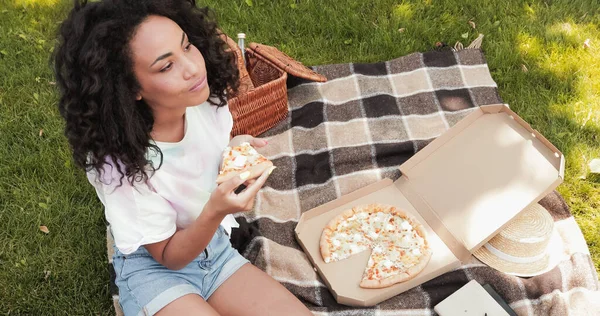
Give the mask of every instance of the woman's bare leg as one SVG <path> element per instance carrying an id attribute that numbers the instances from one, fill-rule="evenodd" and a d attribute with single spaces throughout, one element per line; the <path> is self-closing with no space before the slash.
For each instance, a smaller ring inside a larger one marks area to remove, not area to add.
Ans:
<path id="1" fill-rule="evenodd" d="M 313 315 L 297 298 L 282 285 L 267 274 L 251 264 L 245 264 L 220 286 L 211 296 L 207 301 L 220 315 L 227 316 L 251 315 L 264 316 L 270 315 L 303 316 Z"/>
<path id="2" fill-rule="evenodd" d="M 212 307 L 197 294 L 188 294 L 181 297 L 170 303 L 160 310 L 154 315 L 159 316 L 174 316 L 197 315 L 220 316 Z"/>

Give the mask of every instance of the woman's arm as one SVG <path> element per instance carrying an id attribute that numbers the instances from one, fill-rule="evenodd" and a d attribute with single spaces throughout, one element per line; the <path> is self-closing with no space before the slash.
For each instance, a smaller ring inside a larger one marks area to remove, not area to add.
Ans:
<path id="1" fill-rule="evenodd" d="M 183 268 L 201 253 L 205 249 L 215 233 L 224 216 L 207 207 L 205 207 L 199 216 L 189 227 L 178 231 L 168 239 L 156 243 L 143 245 L 157 262 L 172 270 L 178 270 Z"/>
<path id="2" fill-rule="evenodd" d="M 266 171 L 243 191 L 238 194 L 235 193 L 236 188 L 246 181 L 250 173 L 242 173 L 239 177 L 235 177 L 219 185 L 211 195 L 203 210 L 193 224 L 184 229 L 178 231 L 168 239 L 155 243 L 143 245 L 157 262 L 172 270 L 179 270 L 186 266 L 204 250 L 212 238 L 216 230 L 223 219 L 227 214 L 249 211 L 252 207 L 258 190 L 262 187 L 272 170 L 270 169 Z"/>

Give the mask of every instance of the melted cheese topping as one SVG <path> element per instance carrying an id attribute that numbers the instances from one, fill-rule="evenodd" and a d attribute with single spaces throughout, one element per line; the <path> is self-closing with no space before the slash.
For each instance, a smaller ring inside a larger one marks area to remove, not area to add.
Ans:
<path id="1" fill-rule="evenodd" d="M 232 160 L 230 165 L 229 166 L 238 168 L 242 168 L 246 163 L 248 160 L 249 159 L 245 156 L 241 155 L 237 154 L 239 155 L 234 155 L 235 159 Z"/>
<path id="2" fill-rule="evenodd" d="M 223 153 L 223 159 L 220 174 L 222 174 L 233 171 L 237 171 L 246 169 L 257 164 L 261 162 L 267 161 L 267 159 L 256 151 L 248 142 L 245 142 L 235 147 L 226 147 Z"/>
<path id="3" fill-rule="evenodd" d="M 410 222 L 399 216 L 379 211 L 370 213 L 366 212 L 357 213 L 345 220 L 340 222 L 329 238 L 330 244 L 331 258 L 325 258 L 326 262 L 342 260 L 370 248 L 372 252 L 366 268 L 364 277 L 373 280 L 380 280 L 403 272 L 418 263 L 425 247 L 425 241 L 414 229 Z"/>

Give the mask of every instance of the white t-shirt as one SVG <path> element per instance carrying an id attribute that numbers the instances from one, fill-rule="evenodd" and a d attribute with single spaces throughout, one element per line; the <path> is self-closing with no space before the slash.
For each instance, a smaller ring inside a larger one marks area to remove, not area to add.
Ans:
<path id="1" fill-rule="evenodd" d="M 150 171 L 148 184 L 136 182 L 132 187 L 124 177 L 122 186 L 118 187 L 120 175 L 114 166 L 114 162 L 109 161 L 103 174 L 103 183 L 96 181 L 96 173 L 92 170 L 87 173 L 88 179 L 95 188 L 98 196 L 105 208 L 105 216 L 111 227 L 117 248 L 124 254 L 132 253 L 142 245 L 158 242 L 167 239 L 178 230 L 188 227 L 200 214 L 211 193 L 215 188 L 222 152 L 229 142 L 229 137 L 233 124 L 232 116 L 227 106 L 218 108 L 207 103 L 187 108 L 185 116 L 185 133 L 183 139 L 176 143 L 155 142 L 163 154 L 162 166 L 154 173 Z M 232 214 L 226 216 L 221 225 L 230 233 L 232 227 L 239 227 Z M 157 167 L 160 162 L 160 157 L 150 149 L 146 155 Z"/>

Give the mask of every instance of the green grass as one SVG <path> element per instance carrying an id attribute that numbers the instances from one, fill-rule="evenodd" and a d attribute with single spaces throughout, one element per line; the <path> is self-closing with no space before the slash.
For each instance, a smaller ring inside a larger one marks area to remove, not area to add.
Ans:
<path id="1" fill-rule="evenodd" d="M 498 84 L 502 98 L 521 116 L 544 135 L 567 156 L 565 181 L 558 189 L 568 203 L 588 242 L 596 268 L 600 268 L 600 176 L 587 173 L 587 163 L 594 158 L 600 158 L 600 13 L 596 0 L 498 1 L 480 0 L 370 1 L 348 0 L 329 1 L 301 0 L 274 1 L 260 0 L 209 0 L 203 3 L 215 8 L 223 30 L 233 37 L 239 32 L 246 32 L 249 41 L 274 45 L 308 65 L 354 62 L 371 62 L 387 60 L 418 51 L 429 51 L 438 40 L 452 45 L 459 40 L 466 45 L 480 33 L 486 34 L 483 45 L 493 77 Z M 82 172 L 73 168 L 67 143 L 62 133 L 63 124 L 56 109 L 57 95 L 48 61 L 49 53 L 53 46 L 56 26 L 66 15 L 70 4 L 66 1 L 0 0 L 0 184 L 0 313 L 38 315 L 71 314 L 75 315 L 110 314 L 104 220 L 101 206 Z M 39 231 L 39 225 L 46 225 L 51 232 L 47 235 Z M 585 49 L 582 42 L 589 38 L 593 47 Z M 475 23 L 476 30 L 469 25 L 469 19 Z"/>

